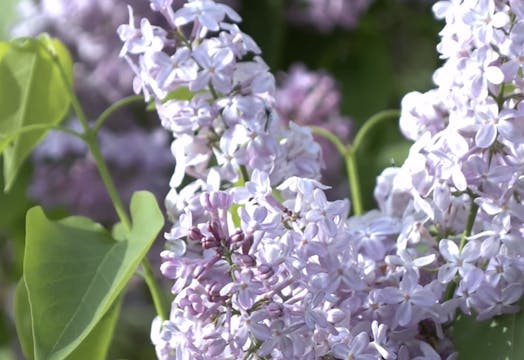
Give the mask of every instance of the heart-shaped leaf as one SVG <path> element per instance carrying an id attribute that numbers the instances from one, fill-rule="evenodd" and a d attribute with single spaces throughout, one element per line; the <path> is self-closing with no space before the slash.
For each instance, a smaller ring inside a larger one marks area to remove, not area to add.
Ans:
<path id="1" fill-rule="evenodd" d="M 37 39 L 16 39 L 9 43 L 0 43 L 0 138 L 5 140 L 13 133 L 24 127 L 40 124 L 56 125 L 65 118 L 70 106 L 70 98 L 68 86 L 64 81 L 64 76 L 71 85 L 73 78 L 73 64 L 69 53 L 65 46 L 58 40 L 43 36 Z M 9 190 L 23 161 L 43 138 L 48 130 L 44 128 L 38 131 L 25 132 L 12 141 L 3 149 L 5 190 Z"/>
<path id="2" fill-rule="evenodd" d="M 131 200 L 132 229 L 126 229 L 122 226 L 116 226 L 114 236 L 100 225 L 84 217 L 70 217 L 56 222 L 48 219 L 39 206 L 28 210 L 26 225 L 26 245 L 24 261 L 24 275 L 31 312 L 35 359 L 62 359 L 68 356 L 86 337 L 109 309 L 131 277 L 161 229 L 164 222 L 162 214 L 153 195 L 147 192 L 136 192 Z"/>
<path id="3" fill-rule="evenodd" d="M 96 325 L 90 333 L 72 353 L 67 358 L 67 360 L 77 360 L 102 359 L 106 358 L 109 347 L 118 318 L 122 302 L 117 300 L 109 310 Z M 22 278 L 17 285 L 15 297 L 15 317 L 18 337 L 24 354 L 27 359 L 34 359 L 34 347 L 32 331 L 32 323 L 28 296 L 24 279 Z"/>

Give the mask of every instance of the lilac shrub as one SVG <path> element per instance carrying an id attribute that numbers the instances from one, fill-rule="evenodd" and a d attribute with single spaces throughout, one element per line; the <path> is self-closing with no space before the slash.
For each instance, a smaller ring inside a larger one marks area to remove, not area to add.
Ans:
<path id="1" fill-rule="evenodd" d="M 403 166 L 386 169 L 378 179 L 375 196 L 380 209 L 350 216 L 350 203 L 347 199 L 328 201 L 320 178 L 321 150 L 308 128 L 281 118 L 275 108 L 275 79 L 269 72 L 254 41 L 237 27 L 240 17 L 231 7 L 208 0 L 189 0 L 181 9 L 173 9 L 171 0 L 151 0 L 151 8 L 164 16 L 167 29 L 144 19 L 137 25 L 131 7 L 129 23 L 117 29 L 124 44 L 121 53 L 135 73 L 134 89 L 155 105 L 163 126 L 174 136 L 171 149 L 176 162 L 166 203 L 173 226 L 166 236 L 166 249 L 162 253 L 161 273 L 173 282 L 170 318 L 153 320 L 151 335 L 159 359 L 322 359 L 456 359 L 456 354 L 444 331 L 459 311 L 483 319 L 519 310 L 516 304 L 523 292 L 522 158 L 521 72 L 518 61 L 524 10 L 517 1 L 440 1 L 434 7 L 437 16 L 447 19 L 439 49 L 446 62 L 434 75 L 438 88 L 425 94 L 411 93 L 403 99 L 400 126 L 406 136 L 415 141 Z"/>

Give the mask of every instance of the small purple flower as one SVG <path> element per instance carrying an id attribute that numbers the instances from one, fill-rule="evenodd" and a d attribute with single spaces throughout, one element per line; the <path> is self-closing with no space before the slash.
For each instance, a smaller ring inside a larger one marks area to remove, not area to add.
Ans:
<path id="1" fill-rule="evenodd" d="M 395 318 L 395 325 L 406 326 L 425 317 L 425 312 L 430 308 L 436 304 L 438 299 L 435 295 L 429 288 L 421 286 L 418 282 L 418 276 L 413 272 L 406 272 L 399 284 L 399 288 L 393 287 L 387 287 L 380 290 L 380 297 L 382 301 L 388 304 L 398 305 Z"/>
<path id="2" fill-rule="evenodd" d="M 453 280 L 454 276 L 458 273 L 464 281 L 475 287 L 479 286 L 484 276 L 483 272 L 478 268 L 474 264 L 480 255 L 479 247 L 477 243 L 473 241 L 468 242 L 461 251 L 454 241 L 448 239 L 444 239 L 439 242 L 439 248 L 440 252 L 447 263 L 441 266 L 438 273 L 438 280 L 442 283 L 446 284 Z"/>

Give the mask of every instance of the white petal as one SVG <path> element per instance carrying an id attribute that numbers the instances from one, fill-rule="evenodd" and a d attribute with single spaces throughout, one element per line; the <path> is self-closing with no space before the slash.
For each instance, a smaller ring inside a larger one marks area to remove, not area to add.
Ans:
<path id="1" fill-rule="evenodd" d="M 489 82 L 493 84 L 498 85 L 502 84 L 504 80 L 504 74 L 500 68 L 495 66 L 490 66 L 485 69 L 485 74 L 486 78 Z"/>

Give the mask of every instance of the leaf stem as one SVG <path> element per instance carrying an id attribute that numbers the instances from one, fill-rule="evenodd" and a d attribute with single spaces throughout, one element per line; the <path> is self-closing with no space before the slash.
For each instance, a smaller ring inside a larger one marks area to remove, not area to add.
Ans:
<path id="1" fill-rule="evenodd" d="M 360 182 L 360 178 L 358 173 L 357 154 L 365 138 L 371 130 L 377 125 L 386 120 L 394 118 L 398 118 L 400 115 L 400 110 L 383 110 L 370 117 L 362 126 L 358 131 L 352 143 L 347 147 L 346 164 L 351 192 L 351 196 L 353 205 L 353 210 L 355 215 L 363 215 L 363 209 Z"/>
<path id="2" fill-rule="evenodd" d="M 354 215 L 359 216 L 363 214 L 363 209 L 359 176 L 355 153 L 352 151 L 348 151 L 347 155 L 345 158 L 346 167 L 348 176 L 348 180 L 350 185 L 351 198 Z"/>
<path id="3" fill-rule="evenodd" d="M 46 50 L 51 57 L 56 65 L 60 73 L 61 78 L 70 97 L 72 107 L 74 111 L 82 125 L 83 129 L 87 132 L 89 129 L 89 124 L 86 115 L 74 90 L 73 82 L 70 82 L 64 68 L 60 62 L 57 56 L 47 47 L 43 43 L 39 42 L 40 45 Z"/>
<path id="4" fill-rule="evenodd" d="M 313 134 L 318 135 L 326 139 L 332 143 L 340 154 L 341 156 L 346 157 L 347 149 L 346 147 L 338 137 L 329 131 L 321 127 L 315 126 L 311 126 L 308 128 L 310 128 Z"/>
<path id="5" fill-rule="evenodd" d="M 164 293 L 155 279 L 155 276 L 150 263 L 146 256 L 142 261 L 143 272 L 143 276 L 149 289 L 156 311 L 159 317 L 163 320 L 169 319 L 169 312 L 168 310 L 170 307 Z"/>
<path id="6" fill-rule="evenodd" d="M 96 134 L 97 134 L 102 126 L 109 117 L 114 113 L 120 109 L 130 104 L 137 102 L 144 102 L 144 96 L 129 96 L 119 100 L 115 103 L 114 103 L 106 109 L 104 111 L 98 118 L 91 130 Z"/>
<path id="7" fill-rule="evenodd" d="M 333 144 L 344 159 L 350 191 L 351 200 L 353 211 L 355 215 L 360 215 L 363 213 L 363 209 L 360 192 L 361 191 L 360 187 L 357 164 L 353 149 L 350 145 L 345 146 L 338 137 L 329 131 L 320 127 L 312 126 L 311 129 L 314 134 L 324 137 Z"/>
<path id="8" fill-rule="evenodd" d="M 324 137 L 334 145 L 345 160 L 346 169 L 350 190 L 350 195 L 354 214 L 358 216 L 363 214 L 363 206 L 357 161 L 357 152 L 361 146 L 366 136 L 375 126 L 383 121 L 393 118 L 397 118 L 401 115 L 399 110 L 385 110 L 379 112 L 368 119 L 359 130 L 356 135 L 352 144 L 345 146 L 337 136 L 323 128 L 315 126 L 310 127 L 314 134 Z"/>
<path id="9" fill-rule="evenodd" d="M 459 253 L 461 253 L 465 245 L 466 245 L 467 239 L 471 234 L 474 224 L 476 216 L 478 212 L 479 206 L 474 202 L 475 198 L 474 194 L 470 194 L 471 198 L 471 205 L 466 224 L 466 226 L 461 236 L 459 247 Z M 457 279 L 455 279 L 447 286 L 445 298 L 447 300 L 451 299 L 455 291 L 457 284 Z"/>
<path id="10" fill-rule="evenodd" d="M 466 227 L 463 232 L 461 238 L 459 246 L 459 252 L 461 253 L 464 246 L 466 245 L 467 239 L 471 234 L 474 224 L 476 216 L 478 212 L 479 206 L 474 202 L 475 198 L 473 195 L 471 201 L 470 209 L 467 220 Z"/>
<path id="11" fill-rule="evenodd" d="M 120 220 L 127 230 L 131 230 L 131 222 L 127 213 L 119 196 L 106 164 L 101 154 L 99 146 L 94 132 L 90 130 L 85 137 L 101 177 L 107 190 Z M 143 275 L 152 298 L 158 316 L 163 320 L 168 319 L 169 305 L 165 299 L 161 288 L 156 280 L 148 259 L 144 257 L 141 262 L 144 270 Z"/>
<path id="12" fill-rule="evenodd" d="M 383 121 L 390 119 L 398 118 L 400 115 L 400 110 L 391 109 L 389 110 L 384 110 L 377 113 L 372 116 L 367 120 L 366 120 L 362 126 L 358 131 L 351 146 L 352 148 L 352 152 L 356 153 L 362 144 L 364 139 L 371 129 Z"/>
<path id="13" fill-rule="evenodd" d="M 95 162 L 102 180 L 110 197 L 116 212 L 120 220 L 127 230 L 131 230 L 131 222 L 123 204 L 119 196 L 107 166 L 101 154 L 100 148 L 96 139 L 96 135 L 90 130 L 84 135 L 84 137 Z"/>

